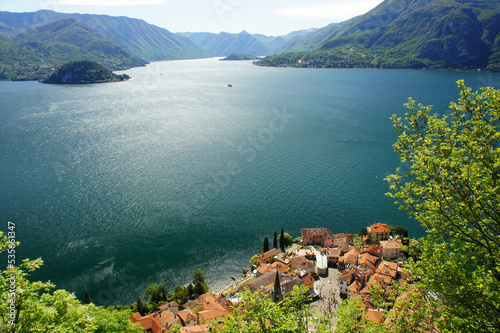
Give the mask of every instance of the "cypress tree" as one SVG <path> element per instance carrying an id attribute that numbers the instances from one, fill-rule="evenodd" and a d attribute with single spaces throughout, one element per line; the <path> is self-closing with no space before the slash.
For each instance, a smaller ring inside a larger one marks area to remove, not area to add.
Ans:
<path id="1" fill-rule="evenodd" d="M 280 236 L 280 241 L 279 239 L 280 245 L 280 247 L 283 252 L 285 251 L 285 242 L 284 233 L 284 229 L 282 228 Z"/>
<path id="2" fill-rule="evenodd" d="M 278 248 L 277 233 L 276 229 L 274 232 L 273 241 L 273 248 Z"/>
<path id="3" fill-rule="evenodd" d="M 93 303 L 91 301 L 91 299 L 87 291 L 85 291 L 85 298 L 84 302 L 85 304 L 89 304 Z"/>
<path id="4" fill-rule="evenodd" d="M 264 253 L 269 251 L 270 250 L 269 247 L 269 241 L 267 237 L 265 237 L 263 245 L 263 251 Z"/>
<path id="5" fill-rule="evenodd" d="M 140 297 L 141 296 L 138 296 L 137 301 L 137 312 L 138 312 L 143 316 L 147 313 L 146 308 Z"/>

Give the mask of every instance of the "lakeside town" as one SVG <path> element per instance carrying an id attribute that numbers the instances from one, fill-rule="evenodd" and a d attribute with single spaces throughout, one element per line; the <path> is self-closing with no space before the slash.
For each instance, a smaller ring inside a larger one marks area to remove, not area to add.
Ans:
<path id="1" fill-rule="evenodd" d="M 358 296 L 362 297 L 366 319 L 380 324 L 390 320 L 386 310 L 378 307 L 371 300 L 371 287 L 389 291 L 393 283 L 403 284 L 410 279 L 410 274 L 403 269 L 406 263 L 403 247 L 408 241 L 406 229 L 398 227 L 404 229 L 404 235 L 391 232 L 391 227 L 383 223 L 376 223 L 361 230 L 359 234 L 333 234 L 328 228 L 309 228 L 301 229 L 301 237 L 284 250 L 276 245 L 276 232 L 273 249 L 266 249 L 267 238 L 264 243 L 265 252 L 251 258 L 252 266 L 245 270 L 244 277 L 217 293 L 207 292 L 181 305 L 174 301 L 159 306 L 158 311 L 143 316 L 138 311 L 129 317 L 133 323 L 140 323 L 145 332 L 161 333 L 167 332 L 176 324 L 181 333 L 194 333 L 209 332 L 232 313 L 232 309 L 240 302 L 239 296 L 244 290 L 259 291 L 274 302 L 279 303 L 289 296 L 295 286 L 306 286 L 311 300 L 310 304 L 315 315 L 333 316 L 338 309 L 342 300 Z M 282 230 L 280 241 L 284 238 Z"/>

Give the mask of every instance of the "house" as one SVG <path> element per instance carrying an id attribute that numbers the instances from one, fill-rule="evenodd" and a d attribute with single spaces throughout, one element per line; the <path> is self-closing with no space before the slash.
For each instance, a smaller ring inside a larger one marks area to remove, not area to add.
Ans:
<path id="1" fill-rule="evenodd" d="M 274 270 L 269 272 L 246 283 L 239 287 L 241 291 L 242 289 L 249 288 L 253 292 L 258 290 L 262 291 L 264 295 L 269 296 L 271 295 L 272 287 L 274 286 L 276 278 L 276 272 L 278 272 L 280 283 L 281 289 L 284 296 L 288 296 L 295 285 L 302 285 L 303 281 L 299 278 L 290 276 L 278 270 Z"/>
<path id="2" fill-rule="evenodd" d="M 306 229 L 301 229 L 301 235 L 302 239 L 301 244 L 304 245 L 321 245 L 323 248 L 325 245 L 324 246 L 325 239 L 332 238 L 333 234 L 329 229 L 325 228 L 304 228 Z"/>
<path id="3" fill-rule="evenodd" d="M 353 273 L 351 271 L 347 271 L 339 277 L 339 289 L 341 294 L 346 295 L 347 295 L 348 291 L 348 287 L 351 285 L 355 278 Z"/>
<path id="4" fill-rule="evenodd" d="M 210 326 L 213 323 L 217 323 L 219 318 L 226 317 L 229 313 L 228 309 L 220 303 L 217 300 L 212 293 L 209 292 L 202 295 L 198 298 L 200 302 L 191 310 L 198 315 L 198 321 L 199 325 L 206 324 Z"/>
<path id="5" fill-rule="evenodd" d="M 387 224 L 381 223 L 376 223 L 367 228 L 368 233 L 370 236 L 373 242 L 378 242 L 382 240 L 386 240 L 389 238 L 390 230 Z"/>
<path id="6" fill-rule="evenodd" d="M 361 281 L 356 280 L 347 288 L 347 292 L 348 298 L 349 298 L 353 297 L 359 294 L 363 287 L 363 285 Z"/>
<path id="7" fill-rule="evenodd" d="M 389 259 L 396 259 L 402 256 L 403 255 L 402 248 L 402 242 L 403 241 L 399 240 L 390 239 L 386 241 L 380 241 L 380 244 L 382 248 L 382 256 Z"/>
<path id="8" fill-rule="evenodd" d="M 159 310 L 162 311 L 167 310 L 173 313 L 173 314 L 177 314 L 178 312 L 179 304 L 175 301 L 173 301 L 159 307 Z"/>
<path id="9" fill-rule="evenodd" d="M 365 316 L 368 321 L 369 321 L 377 323 L 383 323 L 384 321 L 384 315 L 381 311 L 377 310 L 368 309 L 367 311 L 366 309 Z"/>
<path id="10" fill-rule="evenodd" d="M 265 274 L 269 272 L 274 270 L 278 270 L 282 272 L 286 272 L 289 268 L 289 266 L 281 262 L 277 261 L 276 260 L 273 264 L 263 263 L 257 267 L 256 272 L 257 277 Z"/>
<path id="11" fill-rule="evenodd" d="M 300 256 L 295 256 L 290 259 L 290 268 L 294 271 L 305 271 L 312 274 L 315 272 L 315 268 L 316 264 L 312 261 L 307 259 L 307 258 Z"/>
<path id="12" fill-rule="evenodd" d="M 301 277 L 302 282 L 303 280 L 303 285 L 309 287 L 309 288 L 313 288 L 315 280 L 311 274 L 309 273 Z"/>
<path id="13" fill-rule="evenodd" d="M 359 256 L 358 261 L 358 267 L 363 270 L 367 271 L 370 275 L 374 274 L 376 271 L 379 258 L 372 255 L 368 253 L 364 253 Z"/>
<path id="14" fill-rule="evenodd" d="M 143 329 L 146 331 L 154 333 L 164 333 L 169 327 L 175 323 L 175 316 L 172 312 L 168 311 L 157 311 L 159 312 L 152 313 L 145 316 L 141 316 L 139 312 L 137 312 L 130 316 L 132 323 L 139 322 Z M 167 327 L 167 323 L 171 324 Z"/>
<path id="15" fill-rule="evenodd" d="M 363 246 L 361 251 L 362 255 L 364 253 L 368 253 L 372 255 L 380 258 L 382 255 L 382 248 L 381 246 L 377 246 L 370 245 L 366 246 Z"/>
<path id="16" fill-rule="evenodd" d="M 336 265 L 338 262 L 340 257 L 345 253 L 341 248 L 337 247 L 335 248 L 328 248 L 327 251 L 327 260 L 329 265 L 332 265 L 330 264 Z"/>
<path id="17" fill-rule="evenodd" d="M 358 263 L 359 252 L 355 250 L 351 250 L 351 251 L 345 253 L 344 256 L 339 258 L 339 262 L 344 263 L 347 268 L 356 266 Z"/>
<path id="18" fill-rule="evenodd" d="M 186 310 L 179 311 L 177 315 L 181 319 L 182 325 L 183 326 L 193 326 L 198 324 L 198 317 L 196 313 L 193 310 L 189 309 L 184 309 Z"/>
<path id="19" fill-rule="evenodd" d="M 209 325 L 205 324 L 203 325 L 197 325 L 193 326 L 183 327 L 180 329 L 180 333 L 198 333 L 211 332 Z"/>
<path id="20" fill-rule="evenodd" d="M 328 248 L 340 246 L 340 243 L 345 243 L 350 244 L 353 242 L 354 236 L 353 234 L 349 234 L 341 233 L 342 234 L 337 234 L 333 235 L 330 237 L 326 237 L 324 240 L 324 244 L 323 246 Z"/>
<path id="21" fill-rule="evenodd" d="M 398 266 L 396 263 L 388 262 L 389 261 L 382 260 L 379 264 L 377 268 L 376 273 L 378 273 L 384 275 L 389 276 L 393 279 L 397 279 L 396 278 L 398 274 Z"/>
<path id="22" fill-rule="evenodd" d="M 261 255 L 257 256 L 255 261 L 257 265 L 261 265 L 263 263 L 271 263 L 274 261 L 274 257 L 282 252 L 280 249 L 274 248 L 266 252 Z"/>

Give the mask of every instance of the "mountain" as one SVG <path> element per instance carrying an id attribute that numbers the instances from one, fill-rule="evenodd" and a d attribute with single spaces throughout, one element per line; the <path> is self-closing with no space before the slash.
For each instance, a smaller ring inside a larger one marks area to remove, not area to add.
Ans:
<path id="1" fill-rule="evenodd" d="M 227 56 L 233 53 L 246 54 L 257 56 L 272 54 L 271 48 L 267 47 L 259 40 L 245 31 L 240 32 L 242 33 L 234 34 L 223 32 L 217 34 L 204 32 L 198 33 L 189 33 L 191 32 L 182 33 L 182 35 L 190 39 L 201 48 L 213 56 Z"/>
<path id="2" fill-rule="evenodd" d="M 48 10 L 43 10 L 31 13 L 22 13 L 0 12 L 0 36 L 13 37 L 37 25 L 63 18 L 70 17 L 74 18 L 87 25 L 99 33 L 115 41 L 122 47 L 136 56 L 147 61 L 167 60 L 208 57 L 209 55 L 198 47 L 190 40 L 178 34 L 174 34 L 166 29 L 155 26 L 147 23 L 143 20 L 124 17 L 115 17 L 106 15 L 84 14 L 70 14 L 60 13 Z"/>
<path id="3" fill-rule="evenodd" d="M 386 68 L 451 68 L 455 69 L 480 68 L 491 70 L 500 70 L 500 0 L 386 0 L 368 13 L 337 25 L 329 26 L 298 40 L 293 40 L 283 47 L 282 50 L 305 51 L 313 51 L 278 56 L 262 60 L 261 65 L 282 65 L 306 67 L 363 67 Z"/>
<path id="4" fill-rule="evenodd" d="M 111 70 L 123 69 L 146 65 L 145 61 L 134 56 L 110 39 L 98 33 L 88 26 L 73 18 L 64 18 L 36 26 L 17 35 L 12 38 L 0 37 L 0 63 L 3 69 L 0 75 L 0 79 L 39 79 L 47 75 L 52 67 L 57 67 L 65 63 L 77 60 L 89 60 L 98 62 Z"/>
<path id="5" fill-rule="evenodd" d="M 305 36 L 309 34 L 313 33 L 319 29 L 311 28 L 309 29 L 294 31 L 286 35 L 274 37 L 275 36 L 268 36 L 260 34 L 253 34 L 252 36 L 254 37 L 262 43 L 268 48 L 270 49 L 272 53 L 275 53 L 283 47 L 286 43 L 295 38 Z"/>

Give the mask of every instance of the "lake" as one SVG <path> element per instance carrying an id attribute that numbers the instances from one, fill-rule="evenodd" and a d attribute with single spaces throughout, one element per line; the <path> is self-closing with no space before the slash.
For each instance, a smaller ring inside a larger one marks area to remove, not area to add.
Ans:
<path id="1" fill-rule="evenodd" d="M 230 282 L 230 275 L 238 275 L 262 245 L 263 239 L 283 228 L 294 237 L 300 236 L 300 227 L 327 227 L 335 233 L 357 233 L 361 227 L 377 222 L 406 226 L 413 237 L 423 236 L 423 230 L 384 195 L 389 189 L 383 179 L 398 167 L 408 168 L 399 162 L 391 146 L 397 137 L 389 117 L 394 114 L 404 115 L 404 104 L 410 96 L 422 103 L 434 105 L 436 112 L 445 112 L 450 101 L 458 99 L 457 79 L 465 79 L 468 86 L 499 85 L 499 74 L 401 70 L 260 68 L 248 61 L 236 62 L 203 59 L 159 62 L 126 71 L 133 78 L 127 82 L 81 86 L 44 85 L 36 82 L 0 82 L 1 155 L 0 230 L 6 231 L 8 220 L 16 224 L 16 240 L 21 242 L 15 259 L 43 257 L 44 265 L 33 277 L 50 281 L 82 298 L 86 289 L 96 304 L 131 304 L 150 283 L 164 283 L 170 288 L 190 282 L 193 269 L 202 268 L 213 291 Z"/>

